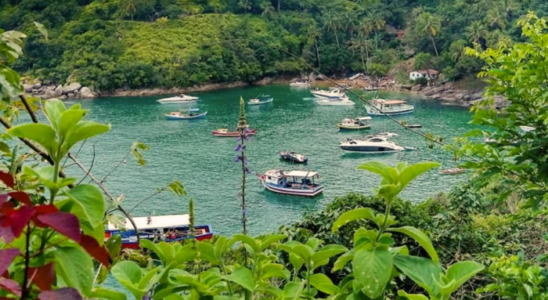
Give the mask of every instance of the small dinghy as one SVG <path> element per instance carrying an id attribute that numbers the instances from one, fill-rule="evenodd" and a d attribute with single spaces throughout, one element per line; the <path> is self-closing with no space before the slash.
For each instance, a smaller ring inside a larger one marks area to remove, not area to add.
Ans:
<path id="1" fill-rule="evenodd" d="M 369 129 L 371 125 L 370 125 L 369 121 L 371 120 L 371 117 L 359 117 L 355 119 L 347 118 L 343 119 L 341 123 L 336 123 L 336 126 L 341 130 L 354 130 Z"/>
<path id="2" fill-rule="evenodd" d="M 368 87 L 364 87 L 363 90 L 366 91 L 377 91 L 378 89 L 377 87 L 367 86 Z"/>
<path id="3" fill-rule="evenodd" d="M 282 159 L 296 163 L 306 163 L 308 159 L 303 155 L 302 155 L 295 152 L 282 151 L 284 152 L 280 152 L 279 154 Z"/>
<path id="4" fill-rule="evenodd" d="M 271 103 L 273 102 L 273 97 L 264 94 L 257 97 L 258 98 L 251 99 L 249 100 L 248 105 L 261 105 Z"/>
<path id="5" fill-rule="evenodd" d="M 466 172 L 466 170 L 461 168 L 448 168 L 450 169 L 440 170 L 439 172 L 444 175 L 453 175 L 462 174 Z"/>
<path id="6" fill-rule="evenodd" d="M 207 114 L 207 111 L 202 113 L 196 111 L 199 109 L 191 109 L 193 108 L 189 109 L 188 113 L 174 112 L 169 113 L 171 114 L 166 114 L 164 115 L 167 120 L 184 120 L 201 119 L 205 118 Z"/>
<path id="7" fill-rule="evenodd" d="M 238 137 L 240 136 L 240 132 L 237 130 L 233 131 L 229 131 L 229 130 L 225 128 L 222 128 L 212 131 L 213 136 L 220 137 Z M 246 136 L 250 136 L 255 135 L 256 131 L 257 130 L 252 129 L 248 129 L 246 135 Z"/>
<path id="8" fill-rule="evenodd" d="M 424 127 L 420 124 L 408 124 L 403 126 L 406 126 L 404 127 L 411 128 L 420 128 Z"/>

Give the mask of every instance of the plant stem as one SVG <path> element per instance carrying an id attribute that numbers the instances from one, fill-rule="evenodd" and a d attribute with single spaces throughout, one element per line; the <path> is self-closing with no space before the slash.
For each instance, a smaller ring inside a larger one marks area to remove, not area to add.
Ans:
<path id="1" fill-rule="evenodd" d="M 379 240 L 381 236 L 384 232 L 386 230 L 388 218 L 390 213 L 391 203 L 392 202 L 387 200 L 386 203 L 387 203 L 386 205 L 384 217 L 383 223 L 379 230 L 376 240 L 377 241 Z"/>
<path id="2" fill-rule="evenodd" d="M 30 258 L 30 236 L 31 232 L 30 223 L 28 223 L 27 226 L 26 238 L 25 251 L 25 270 L 22 288 L 21 300 L 25 299 L 29 296 L 30 292 L 29 287 L 28 289 L 29 282 L 28 282 Z"/>

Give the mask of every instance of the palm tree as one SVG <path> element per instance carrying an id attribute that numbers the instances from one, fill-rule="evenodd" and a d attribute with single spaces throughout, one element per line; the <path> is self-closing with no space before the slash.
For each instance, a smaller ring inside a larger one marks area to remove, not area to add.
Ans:
<path id="1" fill-rule="evenodd" d="M 498 8 L 491 8 L 487 13 L 486 18 L 485 16 L 485 21 L 489 26 L 493 27 L 497 27 L 500 29 L 504 29 L 506 25 L 506 16 L 504 16 Z"/>
<path id="2" fill-rule="evenodd" d="M 366 37 L 360 34 L 357 39 L 353 39 L 350 43 L 349 48 L 354 54 L 359 53 L 362 64 L 363 69 L 365 74 L 367 71 L 367 66 L 369 59 L 369 53 L 371 49 L 372 45 L 372 43 L 370 39 L 366 39 Z M 364 53 L 365 55 L 365 60 L 364 57 Z"/>
<path id="3" fill-rule="evenodd" d="M 511 18 L 513 14 L 513 12 L 519 10 L 520 6 L 519 3 L 518 3 L 513 0 L 500 0 L 501 2 L 502 7 L 505 12 L 507 17 Z"/>
<path id="4" fill-rule="evenodd" d="M 132 21 L 133 19 L 133 17 L 137 10 L 137 0 L 125 0 L 123 4 L 124 15 L 132 17 L 131 18 Z"/>
<path id="5" fill-rule="evenodd" d="M 249 4 L 249 0 L 241 0 L 238 2 L 238 6 L 244 9 L 244 12 L 247 12 L 247 10 L 251 9 L 251 5 Z"/>
<path id="6" fill-rule="evenodd" d="M 480 43 L 480 39 L 485 39 L 487 36 L 487 30 L 486 30 L 484 25 L 479 21 L 473 21 L 466 29 L 466 35 L 468 39 L 472 42 L 476 43 Z"/>
<path id="7" fill-rule="evenodd" d="M 430 39 L 434 48 L 437 57 L 439 57 L 439 55 L 434 41 L 434 37 L 440 33 L 441 29 L 441 22 L 440 18 L 431 14 L 427 12 L 419 14 L 417 21 L 417 26 L 418 32 L 428 36 Z"/>
<path id="8" fill-rule="evenodd" d="M 325 27 L 327 31 L 332 31 L 334 34 L 336 38 L 337 45 L 340 49 L 340 46 L 337 31 L 342 27 L 341 24 L 341 20 L 340 15 L 334 10 L 330 10 L 332 11 L 327 11 L 324 15 L 324 27 Z"/>
<path id="9" fill-rule="evenodd" d="M 459 40 L 452 42 L 449 48 L 449 53 L 452 61 L 456 63 L 461 57 L 464 52 L 467 43 L 463 40 Z"/>
<path id="10" fill-rule="evenodd" d="M 316 56 L 318 63 L 318 69 L 322 68 L 321 67 L 321 63 L 318 44 L 318 39 L 322 38 L 321 37 L 321 32 L 316 28 L 318 27 L 314 25 L 314 26 L 309 27 L 307 34 L 309 37 L 314 39 L 314 43 L 316 52 Z"/>
<path id="11" fill-rule="evenodd" d="M 368 18 L 366 19 L 371 29 L 375 34 L 375 37 L 379 37 L 378 36 L 377 30 L 384 28 L 386 22 L 382 16 L 378 13 L 372 14 L 374 13 L 370 13 Z M 375 45 L 378 50 L 378 40 L 379 39 L 375 38 Z"/>
<path id="12" fill-rule="evenodd" d="M 264 2 L 262 2 L 260 6 L 263 11 L 261 15 L 264 16 L 270 16 L 274 15 L 275 9 L 274 11 L 274 7 L 269 3 L 271 2 L 266 1 Z"/>

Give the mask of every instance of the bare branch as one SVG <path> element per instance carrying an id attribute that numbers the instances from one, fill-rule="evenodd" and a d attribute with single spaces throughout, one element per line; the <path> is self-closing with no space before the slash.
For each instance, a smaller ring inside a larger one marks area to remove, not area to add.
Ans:
<path id="1" fill-rule="evenodd" d="M 76 185 L 78 185 L 82 182 L 88 177 L 90 173 L 93 168 L 96 155 L 95 148 L 96 143 L 94 143 L 92 147 L 93 149 L 93 154 L 92 159 L 89 170 L 88 171 L 86 174 Z"/>
<path id="2" fill-rule="evenodd" d="M 107 177 L 111 175 L 114 171 L 118 169 L 121 164 L 125 162 L 130 154 L 131 154 L 132 150 L 130 150 L 120 162 L 108 173 L 104 176 L 101 180 L 102 183 L 106 182 Z M 131 212 L 131 211 L 132 210 L 128 211 Z"/>
<path id="3" fill-rule="evenodd" d="M 147 200 L 152 198 L 157 195 L 167 190 L 170 186 L 170 184 L 169 184 L 164 187 L 158 190 L 154 193 L 146 197 L 141 200 L 128 211 L 130 213 L 137 207 L 141 204 Z"/>
<path id="4" fill-rule="evenodd" d="M 21 100 L 31 118 L 34 123 L 39 123 L 38 119 L 37 119 L 36 115 L 30 106 L 25 96 L 24 95 L 20 95 L 19 97 Z"/>

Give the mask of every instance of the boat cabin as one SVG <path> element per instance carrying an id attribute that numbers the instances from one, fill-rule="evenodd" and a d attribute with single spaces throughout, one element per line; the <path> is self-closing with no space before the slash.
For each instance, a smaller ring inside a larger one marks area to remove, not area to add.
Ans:
<path id="1" fill-rule="evenodd" d="M 310 171 L 296 171 L 284 172 L 280 170 L 272 170 L 265 173 L 265 184 L 271 184 L 286 188 L 297 189 L 312 189 L 320 185 L 314 182 L 319 179 L 319 173 Z"/>
<path id="2" fill-rule="evenodd" d="M 393 109 L 405 107 L 404 106 L 408 104 L 404 101 L 400 100 L 388 100 L 378 99 L 374 99 L 370 101 L 372 105 L 374 105 L 382 110 L 389 109 Z"/>
<path id="3" fill-rule="evenodd" d="M 146 239 L 155 242 L 165 241 L 166 242 L 175 242 L 191 238 L 193 236 L 198 240 L 210 239 L 214 236 L 210 225 L 195 225 L 193 234 L 189 230 L 189 214 L 182 215 L 153 216 L 132 218 L 137 228 L 140 239 Z M 110 222 L 105 229 L 105 240 L 114 235 L 120 235 L 122 240 L 122 248 L 139 248 L 137 241 L 137 234 L 130 221 L 127 219 L 122 228 L 118 228 Z"/>

